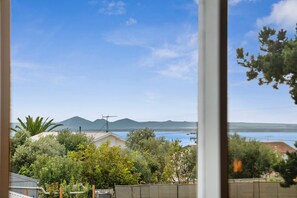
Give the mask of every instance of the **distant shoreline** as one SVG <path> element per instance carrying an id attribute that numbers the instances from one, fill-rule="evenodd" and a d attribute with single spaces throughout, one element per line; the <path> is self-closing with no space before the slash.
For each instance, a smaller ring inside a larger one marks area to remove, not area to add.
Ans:
<path id="1" fill-rule="evenodd" d="M 197 131 L 198 125 L 199 123 L 195 122 L 179 121 L 173 121 L 169 120 L 163 122 L 157 121 L 139 122 L 127 118 L 119 120 L 108 123 L 109 127 L 109 131 L 120 132 L 128 132 L 134 130 L 146 128 L 161 132 L 180 132 L 189 133 Z M 255 123 L 235 122 L 231 122 L 227 124 L 229 128 L 227 132 L 297 132 L 297 124 L 266 123 Z M 94 121 L 87 120 L 80 117 L 76 116 L 57 123 L 64 125 L 61 127 L 59 127 L 55 130 L 59 130 L 67 128 L 72 131 L 77 131 L 81 128 L 82 131 L 106 131 L 106 120 L 102 119 L 98 119 Z M 16 123 L 12 123 L 11 126 L 13 128 L 18 124 Z"/>

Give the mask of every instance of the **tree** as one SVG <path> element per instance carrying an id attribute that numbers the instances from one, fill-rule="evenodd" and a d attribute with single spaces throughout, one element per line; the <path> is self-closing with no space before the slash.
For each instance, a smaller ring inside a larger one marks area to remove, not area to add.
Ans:
<path id="1" fill-rule="evenodd" d="M 150 172 L 149 176 L 145 182 L 146 183 L 158 183 L 165 180 L 163 175 L 164 169 L 166 165 L 167 156 L 170 156 L 173 151 L 173 145 L 174 143 L 167 140 L 163 137 L 156 138 L 153 130 L 145 128 L 147 129 L 141 129 L 129 132 L 128 139 L 126 143 L 127 147 L 135 151 L 138 151 L 145 159 L 148 165 Z"/>
<path id="2" fill-rule="evenodd" d="M 24 130 L 21 130 L 16 133 L 15 134 L 11 139 L 11 156 L 13 156 L 17 147 L 23 145 L 30 137 L 30 133 L 28 131 Z"/>
<path id="3" fill-rule="evenodd" d="M 24 130 L 29 131 L 31 136 L 33 136 L 42 132 L 51 131 L 56 128 L 60 126 L 62 126 L 62 124 L 55 124 L 54 125 L 53 120 L 54 119 L 48 120 L 49 118 L 44 119 L 43 117 L 37 117 L 34 121 L 33 117 L 29 116 L 27 117 L 26 118 L 26 122 L 23 122 L 19 117 L 18 120 L 21 126 L 17 125 L 14 129 L 12 129 L 13 131 L 17 132 L 20 130 Z"/>
<path id="4" fill-rule="evenodd" d="M 74 151 L 78 150 L 78 146 L 81 145 L 86 146 L 92 142 L 92 139 L 88 138 L 85 133 L 73 133 L 69 130 L 67 129 L 65 129 L 60 131 L 56 138 L 59 143 L 65 146 L 66 150 L 66 154 L 69 151 Z"/>
<path id="5" fill-rule="evenodd" d="M 229 136 L 229 150 L 228 154 L 229 162 L 229 177 L 233 179 L 238 178 L 258 178 L 267 173 L 271 172 L 274 165 L 279 161 L 279 157 L 272 149 L 261 143 L 254 140 L 248 140 L 244 137 L 240 137 L 237 133 Z M 238 171 L 234 170 L 236 168 L 234 162 L 239 161 L 242 166 Z"/>
<path id="6" fill-rule="evenodd" d="M 281 186 L 285 187 L 289 187 L 292 185 L 293 185 L 297 184 L 296 180 L 297 174 L 297 152 L 288 152 L 286 153 L 287 157 L 286 159 L 283 159 L 277 164 L 273 167 L 275 171 L 279 173 L 280 175 L 284 180 L 285 181 L 281 183 Z M 294 146 L 296 147 L 297 145 L 297 141 Z"/>
<path id="7" fill-rule="evenodd" d="M 139 173 L 137 173 L 132 160 L 119 146 L 110 147 L 108 141 L 97 148 L 91 144 L 86 147 L 80 146 L 80 149 L 77 151 L 69 152 L 68 156 L 81 162 L 84 168 L 82 173 L 86 181 L 95 184 L 97 188 L 110 188 L 115 186 L 113 185 L 124 185 L 137 184 L 139 177 Z"/>
<path id="8" fill-rule="evenodd" d="M 149 165 L 146 159 L 139 151 L 135 151 L 130 149 L 126 149 L 124 150 L 131 159 L 131 160 L 133 163 L 134 168 L 135 166 L 136 172 L 140 174 L 139 177 L 138 183 L 144 184 L 145 183 L 149 183 L 149 181 L 151 181 L 152 174 L 151 173 Z"/>
<path id="9" fill-rule="evenodd" d="M 297 24 L 296 27 L 296 34 L 294 38 L 287 38 L 287 31 L 282 29 L 276 33 L 276 30 L 269 27 L 264 27 L 259 33 L 260 51 L 263 52 L 256 57 L 253 55 L 249 55 L 249 53 L 245 52 L 243 48 L 237 48 L 237 56 L 238 64 L 249 69 L 249 70 L 246 74 L 249 80 L 258 79 L 258 84 L 261 85 L 265 84 L 267 85 L 273 83 L 273 88 L 278 89 L 279 84 L 287 84 L 291 90 L 289 92 L 296 105 L 297 103 Z M 278 164 L 274 166 L 274 170 L 280 173 L 284 180 L 285 180 L 281 185 L 287 187 L 291 185 L 296 184 L 295 179 L 297 176 L 297 153 L 287 153 L 288 158 L 281 160 Z M 297 146 L 297 141 L 294 145 Z"/>
<path id="10" fill-rule="evenodd" d="M 150 139 L 154 139 L 156 137 L 154 131 L 150 129 L 146 128 L 144 129 L 134 130 L 128 133 L 128 137 L 126 143 L 127 147 L 133 150 L 136 150 L 140 148 L 143 148 L 144 146 L 145 141 L 149 140 Z"/>
<path id="11" fill-rule="evenodd" d="M 259 53 L 256 58 L 255 55 L 251 55 L 242 48 L 237 48 L 237 60 L 240 65 L 249 69 L 250 70 L 246 73 L 248 80 L 258 79 L 258 84 L 261 85 L 265 84 L 267 85 L 273 83 L 273 88 L 278 89 L 278 84 L 284 84 L 288 85 L 290 89 L 289 92 L 296 105 L 297 103 L 297 35 L 293 39 L 289 39 L 286 34 L 288 32 L 282 29 L 276 33 L 276 30 L 269 27 L 264 27 L 259 33 L 258 37 L 260 44 L 260 51 L 263 53 Z M 297 33 L 297 27 L 295 32 Z"/>
<path id="12" fill-rule="evenodd" d="M 171 154 L 171 156 L 167 156 L 167 162 L 162 175 L 162 181 L 168 183 L 184 183 L 189 184 L 187 183 L 193 182 L 194 184 L 196 177 L 196 168 L 197 152 L 196 148 L 191 146 L 183 147 L 179 144 L 179 141 L 175 141 L 173 145 L 173 151 Z"/>
<path id="13" fill-rule="evenodd" d="M 52 184 L 58 182 L 60 185 L 65 180 L 68 184 L 71 180 L 78 181 L 82 181 L 81 176 L 82 168 L 81 163 L 70 158 L 59 156 L 53 156 L 42 155 L 38 156 L 35 162 L 31 165 L 33 178 L 34 178 L 38 179 L 39 183 L 40 186 L 41 184 L 44 188 L 46 184 Z"/>
<path id="14" fill-rule="evenodd" d="M 12 170 L 14 173 L 18 173 L 29 176 L 32 176 L 32 169 L 31 165 L 36 161 L 38 155 L 57 156 L 64 156 L 65 154 L 65 147 L 58 142 L 55 138 L 51 136 L 47 136 L 47 137 L 40 138 L 39 140 L 33 142 L 31 141 L 27 141 L 22 145 L 17 147 L 13 156 L 12 157 Z"/>

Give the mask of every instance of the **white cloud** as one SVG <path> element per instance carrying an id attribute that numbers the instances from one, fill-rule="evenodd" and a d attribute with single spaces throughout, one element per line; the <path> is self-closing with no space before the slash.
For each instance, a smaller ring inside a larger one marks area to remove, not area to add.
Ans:
<path id="1" fill-rule="evenodd" d="M 256 31 L 250 30 L 252 31 L 248 31 L 244 36 L 247 38 L 254 38 L 258 36 L 258 32 Z"/>
<path id="2" fill-rule="evenodd" d="M 105 36 L 105 40 L 110 43 L 118 45 L 135 46 L 143 48 L 149 52 L 141 58 L 137 64 L 142 67 L 149 67 L 155 72 L 159 75 L 169 77 L 183 79 L 195 79 L 197 75 L 196 71 L 198 67 L 198 33 L 188 30 L 180 35 L 178 35 L 176 39 L 174 39 L 170 42 L 163 43 L 164 41 L 155 40 L 154 41 L 155 37 L 151 38 L 158 29 L 145 29 L 145 31 L 137 29 L 138 30 L 133 29 L 127 32 L 125 28 L 124 30 L 117 32 L 112 32 Z"/>
<path id="3" fill-rule="evenodd" d="M 230 0 L 228 1 L 229 5 L 236 5 L 242 2 L 253 2 L 256 0 Z"/>
<path id="4" fill-rule="evenodd" d="M 159 48 L 155 49 L 152 49 L 152 56 L 156 57 L 157 58 L 175 58 L 179 56 L 179 55 L 175 50 L 168 48 Z"/>
<path id="5" fill-rule="evenodd" d="M 229 4 L 231 5 L 235 5 L 239 3 L 240 2 L 242 1 L 240 0 L 229 0 Z"/>
<path id="6" fill-rule="evenodd" d="M 131 25 L 137 24 L 137 20 L 131 17 L 132 18 L 130 18 L 126 21 L 126 25 L 130 26 Z"/>
<path id="7" fill-rule="evenodd" d="M 93 5 L 99 4 L 98 3 L 98 1 L 96 0 L 89 0 L 88 3 L 88 4 Z"/>
<path id="8" fill-rule="evenodd" d="M 133 36 L 133 35 L 118 36 L 112 35 L 107 35 L 105 38 L 106 41 L 113 44 L 118 45 L 135 46 L 143 46 L 145 42 L 141 39 Z"/>
<path id="9" fill-rule="evenodd" d="M 121 15 L 126 13 L 126 4 L 122 1 L 112 1 L 110 2 L 104 1 L 102 2 L 102 6 L 99 10 L 99 13 L 107 15 Z"/>
<path id="10" fill-rule="evenodd" d="M 270 15 L 264 17 L 257 20 L 257 24 L 260 28 L 261 27 L 265 25 L 275 25 L 279 28 L 284 28 L 288 30 L 292 30 L 295 28 L 297 21 L 297 1 L 295 0 L 283 0 L 272 5 L 272 10 L 270 14 Z"/>
<path id="11" fill-rule="evenodd" d="M 195 77 L 198 66 L 198 33 L 187 33 L 177 38 L 176 42 L 168 44 L 164 44 L 157 48 L 153 48 L 150 55 L 144 60 L 144 64 L 148 66 L 157 68 L 157 73 L 163 76 L 182 79 L 191 79 Z"/>
<path id="12" fill-rule="evenodd" d="M 137 27 L 129 28 L 125 27 L 126 28 L 121 28 L 114 31 L 109 32 L 103 35 L 103 39 L 110 43 L 114 44 L 115 45 L 137 46 L 141 47 L 145 47 L 150 40 L 151 39 L 150 37 L 154 35 L 152 33 L 153 31 L 149 29 L 144 29 Z"/>
<path id="13" fill-rule="evenodd" d="M 181 61 L 171 64 L 167 65 L 165 69 L 161 70 L 158 71 L 158 73 L 164 76 L 176 78 L 181 79 L 191 79 L 191 77 L 190 75 L 193 70 L 193 65 L 191 61 Z"/>

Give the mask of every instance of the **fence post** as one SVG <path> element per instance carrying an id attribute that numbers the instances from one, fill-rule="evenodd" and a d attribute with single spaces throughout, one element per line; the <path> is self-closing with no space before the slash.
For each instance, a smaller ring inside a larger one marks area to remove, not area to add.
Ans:
<path id="1" fill-rule="evenodd" d="M 62 186 L 60 186 L 59 194 L 59 198 L 63 198 L 63 193 Z"/>
<path id="2" fill-rule="evenodd" d="M 95 185 L 92 185 L 92 198 L 95 198 Z"/>
<path id="3" fill-rule="evenodd" d="M 28 196 L 28 189 L 25 189 L 25 195 Z"/>
<path id="4" fill-rule="evenodd" d="M 140 184 L 140 198 L 142 198 L 142 186 Z"/>

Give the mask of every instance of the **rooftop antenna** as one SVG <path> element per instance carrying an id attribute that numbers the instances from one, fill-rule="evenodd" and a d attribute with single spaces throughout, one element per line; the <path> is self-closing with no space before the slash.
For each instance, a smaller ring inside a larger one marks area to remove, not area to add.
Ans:
<path id="1" fill-rule="evenodd" d="M 108 119 L 111 117 L 116 117 L 118 116 L 114 116 L 106 115 L 107 116 L 102 115 L 102 119 L 105 119 L 106 121 L 106 133 L 110 132 L 109 131 L 109 124 Z"/>

